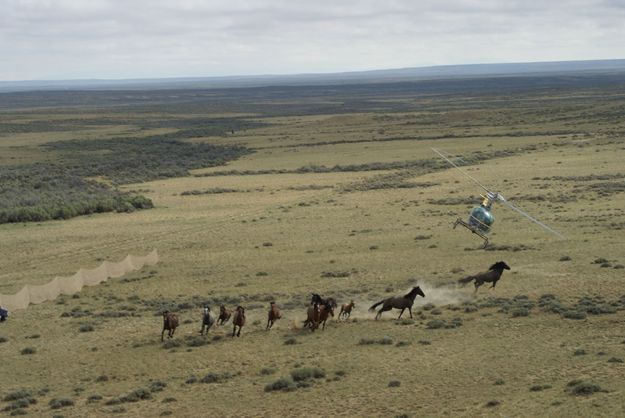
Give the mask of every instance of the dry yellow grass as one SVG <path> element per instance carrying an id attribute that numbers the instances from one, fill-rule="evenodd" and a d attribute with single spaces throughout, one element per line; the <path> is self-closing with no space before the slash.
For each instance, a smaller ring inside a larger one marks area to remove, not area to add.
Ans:
<path id="1" fill-rule="evenodd" d="M 479 195 L 480 190 L 456 172 L 445 170 L 408 179 L 433 183 L 433 187 L 342 192 L 342 186 L 383 174 L 377 171 L 178 178 L 124 187 L 141 190 L 157 204 L 155 209 L 127 214 L 101 214 L 55 223 L 0 225 L 0 293 L 15 291 L 27 283 L 37 283 L 131 253 L 142 254 L 156 247 L 161 255 L 160 265 L 82 292 L 79 298 L 64 297 L 63 304 L 47 303 L 13 313 L 9 321 L 0 325 L 3 395 L 21 389 L 50 390 L 25 410 L 33 416 L 54 415 L 47 402 L 52 398 L 71 398 L 75 404 L 60 410 L 63 416 L 158 416 L 170 411 L 173 416 L 415 416 L 623 416 L 624 364 L 607 360 L 625 358 L 624 310 L 573 321 L 535 306 L 526 317 L 499 311 L 502 306 L 478 307 L 489 296 L 511 299 L 523 294 L 533 301 L 550 292 L 566 305 L 574 305 L 581 296 L 602 296 L 609 304 L 625 294 L 622 269 L 602 268 L 592 261 L 602 256 L 614 265 L 625 264 L 622 229 L 625 195 L 619 192 L 602 199 L 584 188 L 593 183 L 546 178 L 623 173 L 622 144 L 601 137 L 541 136 L 453 138 L 441 140 L 372 142 L 284 148 L 270 146 L 329 141 L 339 132 L 341 139 L 416 134 L 416 128 L 402 123 L 420 117 L 416 114 L 394 114 L 387 123 L 374 114 L 275 118 L 272 126 L 210 141 L 238 141 L 260 150 L 224 167 L 196 171 L 293 169 L 306 165 L 360 164 L 433 158 L 431 145 L 456 153 L 515 149 L 535 144 L 537 149 L 487 161 L 466 170 L 568 237 L 561 241 L 502 207 L 495 207 L 494 244 L 518 247 L 519 251 L 474 251 L 481 243 L 467 231 L 450 229 L 456 216 L 465 217 L 471 205 L 448 205 L 431 201 Z M 159 310 L 171 303 L 216 302 L 230 297 L 247 307 L 248 322 L 239 339 L 229 338 L 230 326 L 212 328 L 207 346 L 191 347 L 186 343 L 199 332 L 200 308 L 179 308 L 182 324 L 174 339 L 182 344 L 170 351 L 161 347 Z M 331 322 L 325 331 L 312 333 L 300 329 L 306 302 L 313 291 L 358 303 L 350 323 Z M 425 286 L 426 299 L 418 299 L 414 321 L 395 322 L 396 312 L 386 313 L 380 322 L 365 310 L 375 301 L 404 291 L 415 281 Z M 482 271 L 501 258 L 512 267 L 493 290 L 483 287 L 475 297 L 470 289 L 447 285 L 466 274 Z M 265 385 L 289 374 L 298 366 L 324 368 L 327 377 L 291 392 L 264 392 Z M 163 391 L 151 393 L 152 399 L 111 405 L 105 403 L 158 380 L 167 384 Z M 607 391 L 574 397 L 566 384 L 575 379 L 596 383 Z M 264 331 L 268 301 L 274 299 L 287 310 L 271 332 Z M 186 383 L 190 376 L 202 377 L 210 372 L 235 374 L 221 383 Z M 448 322 L 460 317 L 462 327 L 428 330 L 427 322 L 441 318 Z M 182 196 L 183 191 L 230 187 L 239 192 Z M 482 134 L 515 131 L 516 127 L 472 128 Z M 444 119 L 451 126 L 475 115 L 454 113 Z M 359 344 L 361 339 L 391 338 L 392 345 Z M 430 125 L 432 136 L 461 129 Z M 82 317 L 61 317 L 74 309 L 92 313 Z M 323 272 L 349 272 L 345 278 L 322 277 Z M 126 312 L 136 316 L 110 318 L 105 312 Z M 83 324 L 93 324 L 94 332 L 79 332 Z M 20 355 L 24 347 L 36 348 L 36 354 Z M 435 300 L 437 312 L 423 305 Z M 586 355 L 573 355 L 576 349 L 586 350 Z M 261 375 L 263 367 L 276 372 Z M 103 398 L 89 403 L 92 394 Z M 541 130 L 554 129 L 550 121 Z M 466 305 L 479 309 L 465 312 Z"/>

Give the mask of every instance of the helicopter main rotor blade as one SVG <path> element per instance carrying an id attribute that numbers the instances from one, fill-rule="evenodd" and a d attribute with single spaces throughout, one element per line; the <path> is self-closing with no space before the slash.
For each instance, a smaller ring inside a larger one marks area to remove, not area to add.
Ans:
<path id="1" fill-rule="evenodd" d="M 566 238 L 561 234 L 545 224 L 512 204 L 508 201 L 502 196 L 498 194 L 498 200 L 505 205 L 514 211 L 525 217 L 531 221 L 549 231 L 557 236 L 562 239 Z"/>
<path id="2" fill-rule="evenodd" d="M 431 148 L 431 150 L 447 161 L 449 164 L 458 170 L 464 175 L 471 180 L 488 193 L 493 194 L 490 190 L 476 179 L 463 170 L 446 156 L 440 151 L 439 150 L 435 148 Z"/>

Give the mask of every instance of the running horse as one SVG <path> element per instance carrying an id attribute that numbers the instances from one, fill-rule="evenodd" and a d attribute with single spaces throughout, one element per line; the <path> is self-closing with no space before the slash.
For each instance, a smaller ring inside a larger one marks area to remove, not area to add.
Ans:
<path id="1" fill-rule="evenodd" d="M 492 283 L 491 289 L 495 288 L 497 282 L 501 277 L 504 270 L 510 270 L 510 268 L 504 261 L 499 261 L 491 266 L 487 272 L 483 272 L 476 275 L 470 276 L 463 278 L 458 281 L 460 284 L 465 285 L 470 282 L 474 280 L 475 292 L 477 292 L 478 288 L 485 283 Z"/>
<path id="2" fill-rule="evenodd" d="M 232 314 L 233 313 L 224 306 L 225 305 L 220 305 L 220 313 L 217 322 L 218 325 L 223 325 L 227 322 L 228 322 Z"/>
<path id="3" fill-rule="evenodd" d="M 270 301 L 270 308 L 268 314 L 268 318 L 266 330 L 270 330 L 272 327 L 275 321 L 281 318 L 281 314 L 280 310 L 273 300 L 271 303 Z"/>
<path id="4" fill-rule="evenodd" d="M 204 306 L 203 312 L 202 315 L 202 327 L 200 333 L 203 336 L 205 331 L 207 335 L 209 330 L 211 328 L 214 323 L 214 320 L 210 313 L 210 309 L 209 306 Z"/>
<path id="5" fill-rule="evenodd" d="M 168 330 L 168 338 L 172 338 L 179 323 L 179 319 L 178 319 L 177 315 L 166 310 L 163 313 L 163 328 L 161 336 L 161 343 L 163 340 L 165 331 Z"/>
<path id="6" fill-rule="evenodd" d="M 350 303 L 346 304 L 342 304 L 340 312 L 338 318 L 339 320 L 343 319 L 346 320 L 350 317 L 352 309 L 356 306 L 353 300 L 351 300 Z"/>
<path id="7" fill-rule="evenodd" d="M 237 306 L 233 318 L 233 330 L 232 337 L 236 336 L 240 337 L 241 330 L 245 323 L 245 309 L 241 306 Z M 239 327 L 238 332 L 236 332 L 237 330 L 237 326 Z"/>
<path id="8" fill-rule="evenodd" d="M 374 311 L 377 306 L 383 305 L 378 312 L 375 318 L 376 320 L 380 318 L 382 313 L 389 310 L 394 309 L 401 309 L 400 316 L 396 319 L 400 319 L 405 309 L 408 309 L 410 314 L 410 318 L 412 318 L 412 314 L 411 309 L 414 303 L 416 296 L 419 295 L 425 298 L 425 295 L 419 286 L 414 286 L 410 292 L 403 296 L 397 296 L 388 298 L 376 303 L 369 308 L 369 311 Z"/>

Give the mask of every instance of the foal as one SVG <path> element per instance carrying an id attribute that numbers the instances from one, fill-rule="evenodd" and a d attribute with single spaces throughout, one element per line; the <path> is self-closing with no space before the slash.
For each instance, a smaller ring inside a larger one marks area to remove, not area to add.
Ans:
<path id="1" fill-rule="evenodd" d="M 350 303 L 346 304 L 342 304 L 340 312 L 338 318 L 339 320 L 343 319 L 347 320 L 350 317 L 352 309 L 356 306 L 353 300 L 351 300 Z"/>

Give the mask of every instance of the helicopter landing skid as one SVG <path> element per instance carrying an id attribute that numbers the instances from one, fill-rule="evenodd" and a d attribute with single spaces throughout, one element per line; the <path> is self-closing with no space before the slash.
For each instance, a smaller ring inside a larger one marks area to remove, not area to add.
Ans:
<path id="1" fill-rule="evenodd" d="M 488 237 L 474 227 L 470 225 L 461 219 L 459 217 L 454 223 L 453 228 L 455 229 L 457 225 L 461 225 L 472 232 L 472 233 L 477 235 L 484 240 L 484 244 L 482 248 L 486 248 L 489 242 Z"/>

